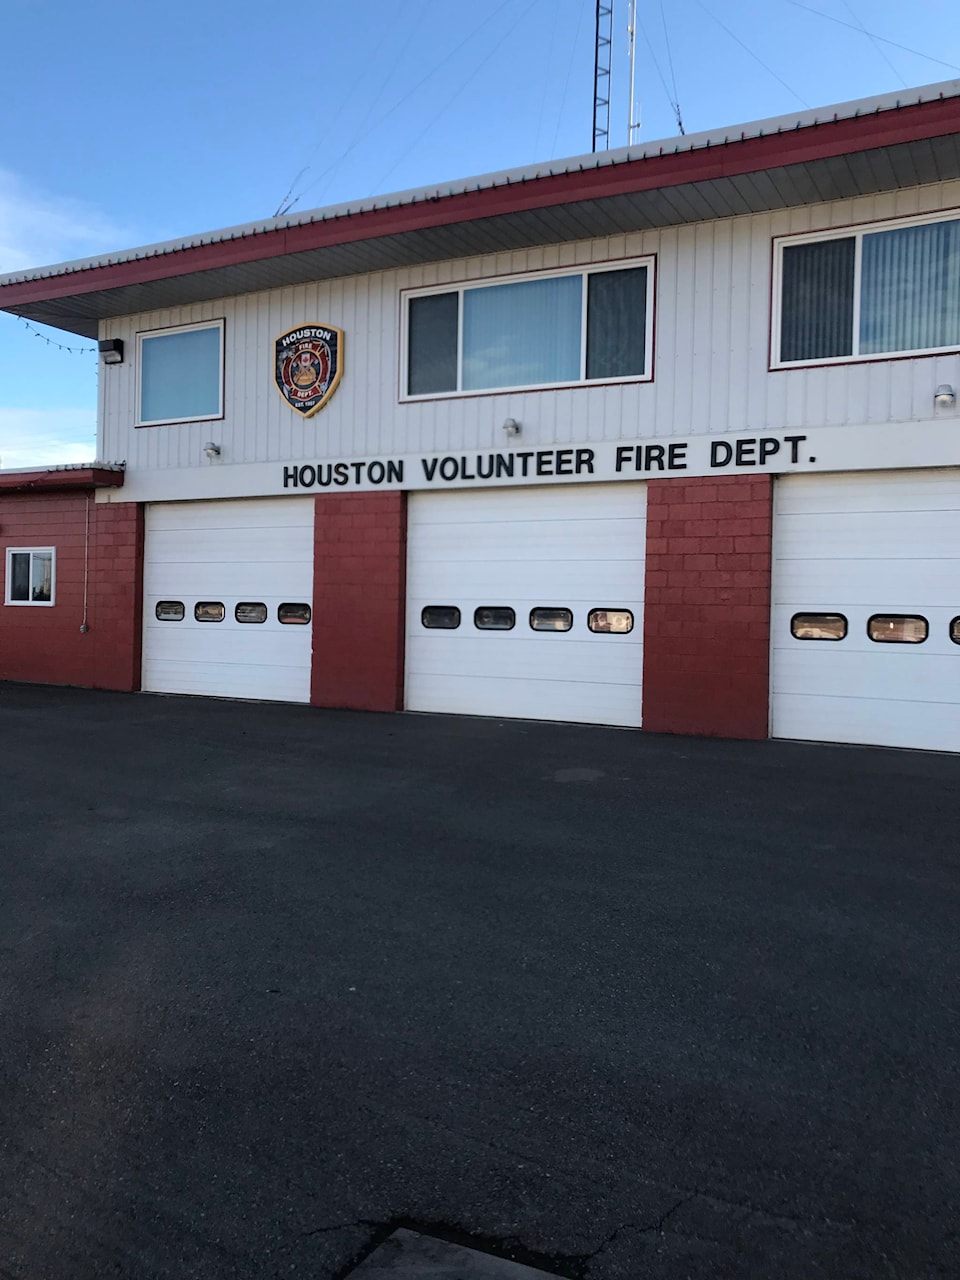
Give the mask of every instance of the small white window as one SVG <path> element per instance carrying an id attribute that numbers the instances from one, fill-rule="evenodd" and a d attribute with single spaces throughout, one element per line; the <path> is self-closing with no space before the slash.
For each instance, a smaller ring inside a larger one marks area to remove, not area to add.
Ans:
<path id="1" fill-rule="evenodd" d="M 55 602 L 55 549 L 51 547 L 41 548 L 8 548 L 6 555 L 5 602 L 9 605 L 25 605 L 52 606 Z"/>
<path id="2" fill-rule="evenodd" d="M 221 418 L 223 414 L 223 320 L 138 334 L 138 426 Z"/>

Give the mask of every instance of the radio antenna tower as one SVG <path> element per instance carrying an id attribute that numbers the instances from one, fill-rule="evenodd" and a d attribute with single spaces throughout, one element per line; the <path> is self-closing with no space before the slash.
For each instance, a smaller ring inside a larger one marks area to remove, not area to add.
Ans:
<path id="1" fill-rule="evenodd" d="M 610 149 L 610 98 L 613 33 L 613 0 L 597 0 L 594 89 L 593 132 L 592 152 Z"/>

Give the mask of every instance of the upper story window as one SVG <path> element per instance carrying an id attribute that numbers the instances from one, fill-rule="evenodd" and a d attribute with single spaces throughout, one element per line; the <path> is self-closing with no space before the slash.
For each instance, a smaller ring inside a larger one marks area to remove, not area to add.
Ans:
<path id="1" fill-rule="evenodd" d="M 152 425 L 223 417 L 223 320 L 212 322 L 138 334 L 138 425 Z"/>
<path id="2" fill-rule="evenodd" d="M 774 318 L 771 357 L 772 367 L 876 359 L 895 355 L 933 353 L 960 349 L 960 219 L 937 216 L 872 225 L 862 228 L 775 240 Z"/>
<path id="3" fill-rule="evenodd" d="M 6 554 L 6 574 L 5 603 L 9 605 L 37 605 L 52 606 L 54 602 L 55 570 L 55 549 L 51 547 L 41 548 L 8 548 Z"/>
<path id="4" fill-rule="evenodd" d="M 405 398 L 466 394 L 491 390 L 534 389 L 599 381 L 650 380 L 652 376 L 654 258 L 648 257 L 617 265 L 575 269 L 408 293 L 405 297 Z"/>

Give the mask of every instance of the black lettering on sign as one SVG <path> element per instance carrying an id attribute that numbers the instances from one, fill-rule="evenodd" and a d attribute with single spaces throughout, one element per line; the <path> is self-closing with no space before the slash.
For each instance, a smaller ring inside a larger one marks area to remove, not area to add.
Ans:
<path id="1" fill-rule="evenodd" d="M 784 436 L 784 442 L 791 445 L 791 462 L 795 464 L 799 461 L 799 445 L 808 438 L 804 435 L 797 436 Z"/>
<path id="2" fill-rule="evenodd" d="M 583 472 L 590 474 L 594 474 L 594 449 L 577 449 L 575 452 L 575 469 L 577 475 Z"/>
<path id="3" fill-rule="evenodd" d="M 534 456 L 532 451 L 521 451 L 516 454 L 516 457 L 520 460 L 522 469 L 521 473 L 525 478 L 528 474 L 528 464 L 530 459 Z"/>
<path id="4" fill-rule="evenodd" d="M 538 451 L 536 454 L 536 473 L 538 476 L 545 475 L 554 475 L 553 469 L 554 455 L 551 451 Z"/>
<path id="5" fill-rule="evenodd" d="M 354 477 L 355 483 L 360 484 L 362 473 L 364 466 L 364 462 L 353 462 L 349 464 L 354 470 Z"/>
<path id="6" fill-rule="evenodd" d="M 757 464 L 754 455 L 757 442 L 755 437 L 736 441 L 736 448 L 735 457 L 737 466 L 752 466 Z"/>
<path id="7" fill-rule="evenodd" d="M 329 487 L 332 481 L 333 471 L 332 464 L 318 464 L 317 469 L 317 483 L 322 487 Z"/>
<path id="8" fill-rule="evenodd" d="M 665 450 L 663 445 L 646 445 L 643 450 L 644 464 L 643 470 L 649 471 L 653 469 L 655 463 L 658 471 L 664 470 L 664 458 Z"/>
<path id="9" fill-rule="evenodd" d="M 668 447 L 668 469 L 673 470 L 687 469 L 686 452 L 688 446 L 686 442 L 673 442 Z"/>
<path id="10" fill-rule="evenodd" d="M 428 482 L 432 482 L 435 473 L 439 462 L 436 458 L 432 459 L 425 458 L 421 460 L 425 476 Z"/>
<path id="11" fill-rule="evenodd" d="M 316 468 L 312 465 L 308 464 L 300 467 L 299 478 L 299 483 L 301 487 L 313 487 L 316 482 Z"/>
<path id="12" fill-rule="evenodd" d="M 632 446 L 618 446 L 616 450 L 616 457 L 615 470 L 619 474 L 632 455 L 636 456 L 637 450 Z M 638 459 L 636 463 L 637 470 L 640 464 Z"/>
<path id="13" fill-rule="evenodd" d="M 381 461 L 374 461 L 368 464 L 367 471 L 368 478 L 371 483 L 376 484 L 382 483 L 386 473 L 386 469 Z"/>
<path id="14" fill-rule="evenodd" d="M 573 449 L 564 449 L 556 451 L 556 475 L 572 475 Z"/>
<path id="15" fill-rule="evenodd" d="M 495 466 L 495 455 L 489 454 L 484 457 L 478 455 L 477 462 L 478 479 L 489 479 L 493 477 Z"/>
<path id="16" fill-rule="evenodd" d="M 459 468 L 457 459 L 450 457 L 445 457 L 440 462 L 440 474 L 442 479 L 449 481 L 456 479 L 459 472 Z"/>
<path id="17" fill-rule="evenodd" d="M 711 443 L 710 456 L 710 464 L 711 468 L 715 468 L 727 466 L 730 462 L 733 455 L 733 448 L 729 442 L 721 440 L 716 440 Z"/>
<path id="18" fill-rule="evenodd" d="M 293 487 L 297 487 L 298 483 L 298 469 L 294 466 L 285 466 L 283 473 L 283 488 Z"/>
<path id="19" fill-rule="evenodd" d="M 514 473 L 514 455 L 507 455 L 497 454 L 496 459 L 496 471 L 497 479 L 504 475 L 512 477 Z"/>
<path id="20" fill-rule="evenodd" d="M 347 485 L 349 478 L 346 463 L 341 462 L 334 465 L 334 471 L 335 475 L 334 484 L 341 487 Z"/>
<path id="21" fill-rule="evenodd" d="M 476 475 L 468 470 L 466 456 L 461 457 L 460 468 L 460 475 L 463 480 L 476 480 Z"/>
<path id="22" fill-rule="evenodd" d="M 387 478 L 388 482 L 403 483 L 404 464 L 402 460 L 398 462 L 392 461 L 388 461 L 387 466 Z"/>
<path id="23" fill-rule="evenodd" d="M 780 442 L 775 438 L 761 437 L 759 443 L 759 461 L 760 465 L 764 465 L 769 457 L 779 452 L 780 446 Z"/>

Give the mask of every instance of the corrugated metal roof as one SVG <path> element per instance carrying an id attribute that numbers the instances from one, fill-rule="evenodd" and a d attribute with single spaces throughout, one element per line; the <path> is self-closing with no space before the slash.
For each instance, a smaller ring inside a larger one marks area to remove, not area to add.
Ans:
<path id="1" fill-rule="evenodd" d="M 729 128 L 418 189 L 257 222 L 108 255 L 0 276 L 0 308 L 91 337 L 96 336 L 100 319 L 252 291 L 375 270 L 831 200 L 960 176 L 960 79 L 925 87 Z"/>

